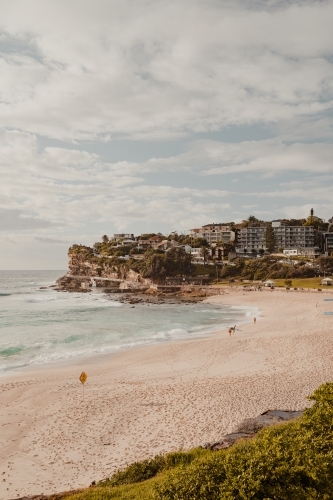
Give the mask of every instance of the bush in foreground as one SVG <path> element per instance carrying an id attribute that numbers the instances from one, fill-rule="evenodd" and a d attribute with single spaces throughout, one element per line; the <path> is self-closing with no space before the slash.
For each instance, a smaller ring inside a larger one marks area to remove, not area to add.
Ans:
<path id="1" fill-rule="evenodd" d="M 320 500 L 333 500 L 333 383 L 323 384 L 310 398 L 314 401 L 313 407 L 307 410 L 299 420 L 279 425 L 260 431 L 256 437 L 250 440 L 241 442 L 227 450 L 216 452 L 196 449 L 186 453 L 175 453 L 131 465 L 97 487 L 71 497 L 71 500 L 214 500 Z"/>

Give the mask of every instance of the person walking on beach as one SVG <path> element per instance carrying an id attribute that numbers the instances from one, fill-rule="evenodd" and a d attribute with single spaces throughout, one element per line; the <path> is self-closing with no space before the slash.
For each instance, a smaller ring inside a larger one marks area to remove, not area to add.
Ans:
<path id="1" fill-rule="evenodd" d="M 256 324 L 256 317 L 254 317 L 254 324 Z"/>
<path id="2" fill-rule="evenodd" d="M 229 328 L 229 336 L 231 336 L 232 332 L 232 328 Z"/>

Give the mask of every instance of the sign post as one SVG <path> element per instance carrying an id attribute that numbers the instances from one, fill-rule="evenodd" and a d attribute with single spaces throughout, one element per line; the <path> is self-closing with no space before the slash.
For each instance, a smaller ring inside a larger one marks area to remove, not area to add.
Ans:
<path id="1" fill-rule="evenodd" d="M 84 400 L 84 385 L 87 379 L 87 374 L 84 372 L 82 372 L 79 378 L 80 382 L 82 383 L 83 397 L 83 402 Z"/>

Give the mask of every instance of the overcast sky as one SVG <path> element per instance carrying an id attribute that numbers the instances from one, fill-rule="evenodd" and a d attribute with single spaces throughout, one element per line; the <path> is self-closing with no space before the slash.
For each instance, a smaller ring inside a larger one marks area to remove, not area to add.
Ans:
<path id="1" fill-rule="evenodd" d="M 238 221 L 251 214 L 266 220 L 283 217 L 306 217 L 312 206 L 317 215 L 326 219 L 333 216 L 333 1 L 238 0 L 0 0 L 0 269 L 67 269 L 67 248 L 73 243 L 91 244 L 105 234 L 116 232 L 158 232 L 185 231 L 209 222 Z"/>

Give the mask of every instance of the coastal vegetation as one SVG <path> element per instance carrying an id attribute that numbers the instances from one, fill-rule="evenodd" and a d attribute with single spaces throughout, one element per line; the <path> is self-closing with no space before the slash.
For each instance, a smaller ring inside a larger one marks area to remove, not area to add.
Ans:
<path id="1" fill-rule="evenodd" d="M 225 450 L 213 451 L 200 448 L 185 452 L 172 453 L 132 464 L 109 479 L 100 482 L 94 487 L 70 496 L 66 496 L 66 500 L 224 500 L 266 500 L 270 499 L 291 500 L 332 499 L 333 467 L 333 383 L 326 383 L 318 388 L 309 399 L 313 401 L 313 406 L 305 411 L 302 417 L 294 421 L 278 425 L 262 430 L 252 439 L 240 442 Z"/>
<path id="2" fill-rule="evenodd" d="M 201 247 L 201 252 L 205 257 L 204 263 L 200 264 L 193 262 L 191 254 L 186 252 L 181 245 L 164 251 L 159 249 L 149 248 L 140 253 L 133 245 L 116 247 L 110 240 L 103 243 L 94 244 L 94 249 L 83 245 L 73 245 L 69 250 L 69 257 L 78 264 L 73 274 L 86 274 L 86 270 L 92 264 L 99 275 L 114 272 L 123 277 L 130 269 L 137 272 L 144 278 L 160 281 L 168 277 L 195 277 L 199 275 L 205 275 L 213 280 L 218 278 L 222 280 L 238 279 L 242 280 L 258 280 L 275 279 L 286 280 L 316 278 L 320 276 L 333 274 L 333 257 L 320 257 L 310 263 L 305 259 L 294 259 L 290 261 L 274 255 L 269 255 L 258 258 L 235 258 L 231 262 L 227 260 L 218 262 L 209 256 L 206 247 Z"/>
<path id="3" fill-rule="evenodd" d="M 267 256 L 260 259 L 249 259 L 241 258 L 233 260 L 233 265 L 226 265 L 220 270 L 220 278 L 236 278 L 250 280 L 282 279 L 307 278 L 313 278 L 324 272 L 333 273 L 333 258 L 331 257 L 317 259 L 310 267 L 305 259 L 297 260 L 291 263 L 281 260 L 279 257 Z"/>
<path id="4" fill-rule="evenodd" d="M 133 270 L 140 273 L 145 278 L 163 279 L 168 276 L 181 275 L 191 275 L 194 269 L 191 263 L 191 255 L 185 252 L 185 250 L 181 247 L 175 247 L 177 248 L 172 248 L 167 252 L 161 252 L 150 248 L 146 251 L 142 260 L 133 261 L 129 263 Z"/>

